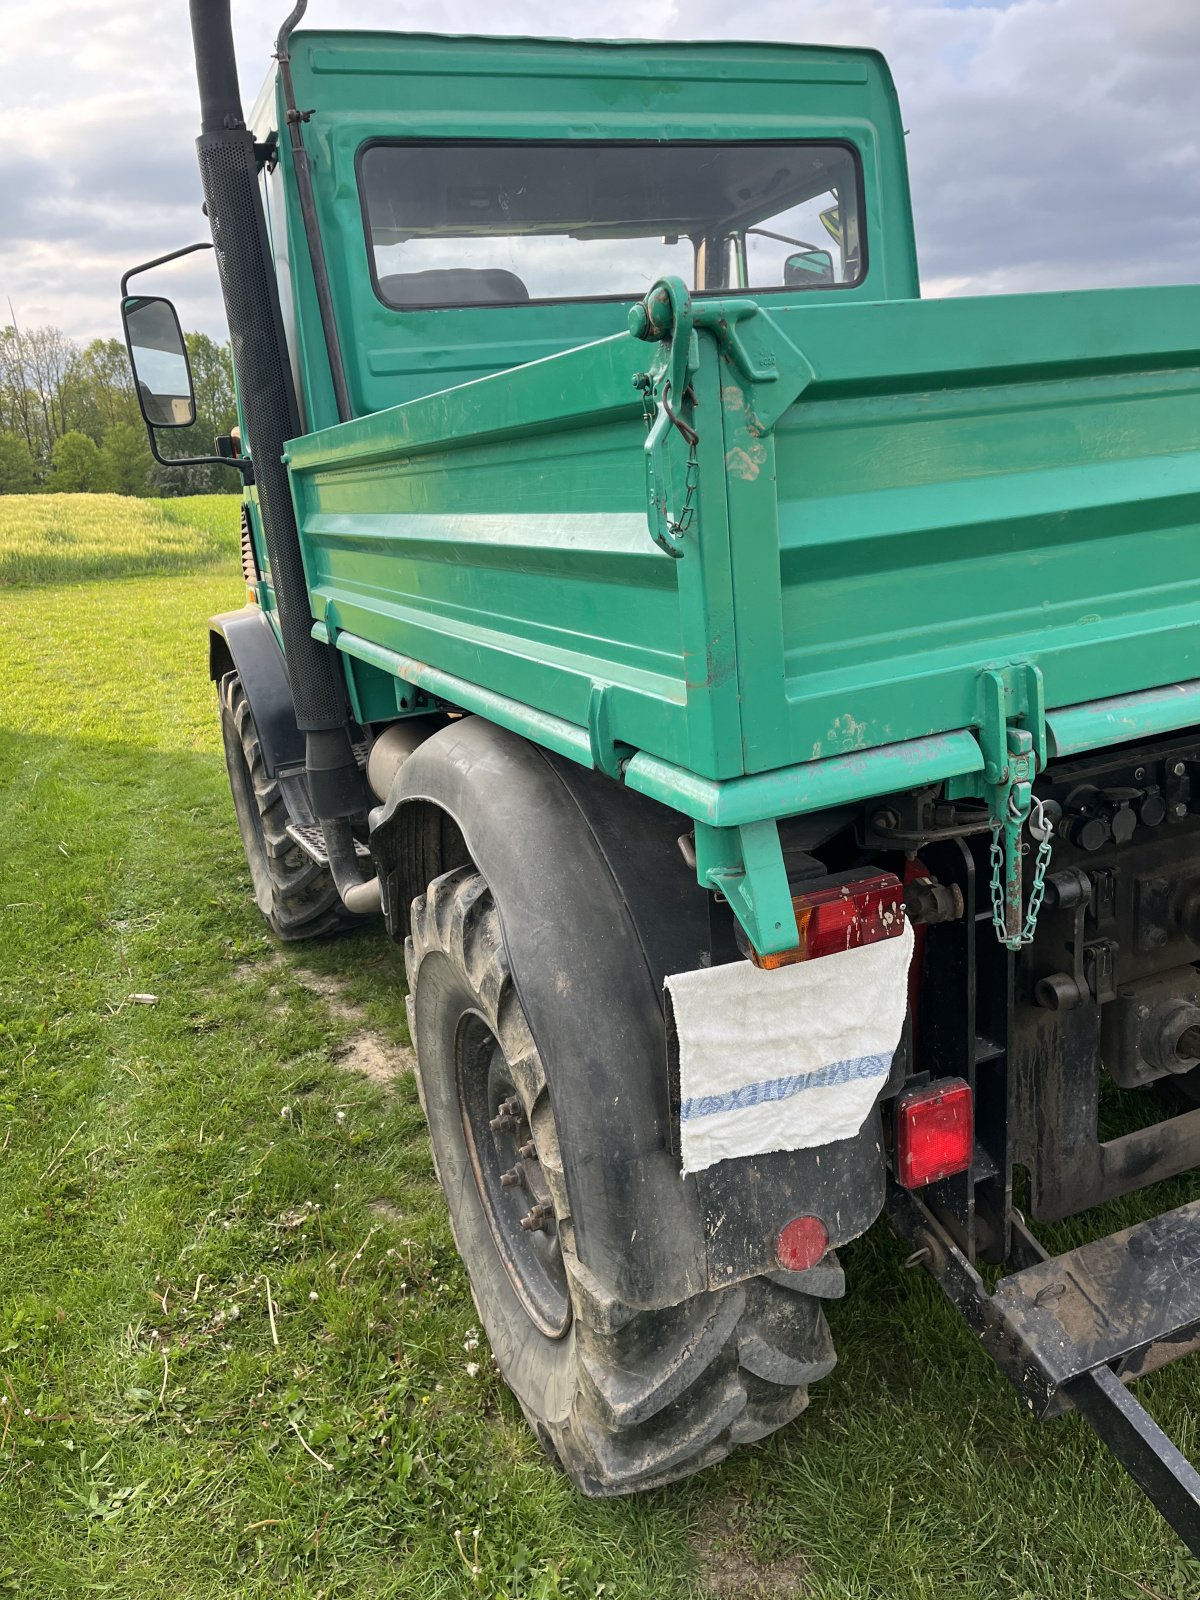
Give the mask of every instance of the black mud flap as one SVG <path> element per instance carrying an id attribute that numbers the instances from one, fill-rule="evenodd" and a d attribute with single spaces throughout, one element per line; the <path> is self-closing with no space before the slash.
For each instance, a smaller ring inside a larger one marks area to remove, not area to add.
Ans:
<path id="1" fill-rule="evenodd" d="M 1015 1213 L 1012 1222 L 1013 1259 L 1020 1269 L 999 1281 L 993 1293 L 932 1212 L 915 1194 L 892 1184 L 886 1206 L 892 1222 L 914 1248 L 909 1262 L 929 1271 L 1037 1418 L 1049 1418 L 1070 1409 L 1080 1412 L 1196 1557 L 1200 1557 L 1200 1475 L 1125 1387 L 1128 1382 L 1200 1347 L 1200 1200 L 1055 1257 L 1049 1257 Z"/>

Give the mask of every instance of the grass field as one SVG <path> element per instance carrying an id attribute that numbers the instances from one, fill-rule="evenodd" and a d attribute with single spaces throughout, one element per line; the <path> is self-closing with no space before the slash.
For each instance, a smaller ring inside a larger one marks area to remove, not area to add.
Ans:
<path id="1" fill-rule="evenodd" d="M 173 501 L 161 523 L 143 503 L 0 498 L 0 557 L 21 583 L 0 593 L 0 850 L 0 1591 L 26 1600 L 397 1597 L 830 1600 L 1197 1600 L 1200 1571 L 1077 1419 L 1035 1426 L 926 1278 L 898 1270 L 901 1249 L 881 1227 L 843 1253 L 850 1291 L 830 1314 L 842 1361 L 798 1424 L 686 1484 L 631 1501 L 583 1503 L 544 1459 L 490 1365 L 436 1189 L 406 1051 L 401 954 L 378 932 L 302 949 L 276 947 L 258 920 L 228 799 L 204 657 L 205 616 L 240 603 L 235 503 L 204 502 L 217 524 L 167 521 L 199 512 Z M 1141 1397 L 1195 1459 L 1200 1362 L 1146 1380 Z M 1195 1182 L 1139 1203 L 1144 1212 L 1198 1193 Z"/>
<path id="2" fill-rule="evenodd" d="M 111 494 L 82 495 L 32 494 L 5 497 L 0 512 L 0 584 L 61 583 L 86 579 L 192 571 L 219 564 L 235 572 L 239 544 L 238 495 L 195 496 L 176 499 L 138 499 Z"/>

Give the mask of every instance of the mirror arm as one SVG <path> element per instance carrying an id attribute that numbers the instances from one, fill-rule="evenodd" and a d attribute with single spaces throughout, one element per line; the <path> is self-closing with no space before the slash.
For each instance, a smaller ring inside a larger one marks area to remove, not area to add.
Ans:
<path id="1" fill-rule="evenodd" d="M 155 461 L 164 466 L 179 467 L 217 465 L 235 469 L 239 472 L 243 485 L 254 484 L 253 462 L 251 456 L 230 457 L 218 455 L 210 455 L 191 457 L 170 457 L 162 455 L 157 445 L 155 430 L 152 424 L 145 422 L 150 451 Z"/>
<path id="2" fill-rule="evenodd" d="M 211 241 L 201 241 L 173 251 L 128 269 L 121 278 L 121 296 L 123 301 L 127 296 L 129 280 L 133 277 L 151 269 L 198 251 L 213 248 Z"/>
<path id="3" fill-rule="evenodd" d="M 249 456 L 229 457 L 215 455 L 191 457 L 164 457 L 158 449 L 154 426 L 143 417 L 152 458 L 161 465 L 175 467 L 217 465 L 233 468 L 239 472 L 243 485 L 254 484 L 253 460 Z M 136 275 L 199 251 L 213 248 L 212 241 L 201 241 L 175 250 L 128 269 L 121 278 L 121 300 L 127 298 L 129 281 Z"/>

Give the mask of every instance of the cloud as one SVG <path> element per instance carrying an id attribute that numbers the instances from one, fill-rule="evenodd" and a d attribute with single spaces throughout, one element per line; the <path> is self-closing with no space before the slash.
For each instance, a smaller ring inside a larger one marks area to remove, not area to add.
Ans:
<path id="1" fill-rule="evenodd" d="M 904 111 L 924 292 L 958 294 L 1193 280 L 1200 260 L 1200 125 L 1193 107 L 1200 62 L 1200 21 L 1194 0 L 813 0 L 747 0 L 736 16 L 740 36 L 879 47 L 890 61 Z M 177 0 L 43 0 L 8 7 L 0 47 L 0 289 L 27 325 L 48 320 L 82 337 L 116 332 L 115 303 L 120 274 L 129 264 L 206 235 L 193 151 L 198 114 L 185 7 Z M 503 9 L 504 32 L 622 37 L 725 38 L 730 30 L 726 0 L 596 0 L 589 5 L 520 0 Z M 234 2 L 245 104 L 255 98 L 286 3 Z M 407 0 L 312 0 L 313 25 L 422 29 L 429 12 Z M 210 258 L 169 269 L 186 324 L 220 331 L 223 322 Z M 438 17 L 448 31 L 496 31 L 497 12 L 479 0 L 451 0 Z"/>

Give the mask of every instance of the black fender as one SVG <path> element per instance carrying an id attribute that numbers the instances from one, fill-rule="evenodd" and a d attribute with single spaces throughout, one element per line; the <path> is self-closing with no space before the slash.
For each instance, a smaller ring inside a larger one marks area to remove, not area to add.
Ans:
<path id="1" fill-rule="evenodd" d="M 801 1211 L 823 1216 L 834 1246 L 862 1232 L 882 1208 L 884 1177 L 878 1112 L 856 1138 L 832 1147 L 723 1162 L 697 1175 L 681 1178 L 672 1119 L 663 983 L 667 974 L 707 965 L 712 960 L 708 894 L 700 888 L 677 843 L 691 825 L 685 817 L 478 717 L 466 717 L 428 738 L 401 766 L 387 801 L 371 813 L 371 846 L 380 874 L 386 923 L 394 938 L 405 937 L 411 900 L 437 875 L 472 860 L 494 891 L 513 979 L 550 1081 L 580 1261 L 605 1292 L 635 1307 L 669 1306 L 697 1292 L 778 1268 L 773 1243 L 782 1224 Z"/>
<path id="2" fill-rule="evenodd" d="M 299 730 L 283 652 L 268 618 L 260 606 L 252 605 L 209 618 L 209 674 L 217 682 L 227 671 L 237 670 L 250 706 L 268 774 L 275 778 L 281 769 L 305 766 L 305 737 Z"/>

